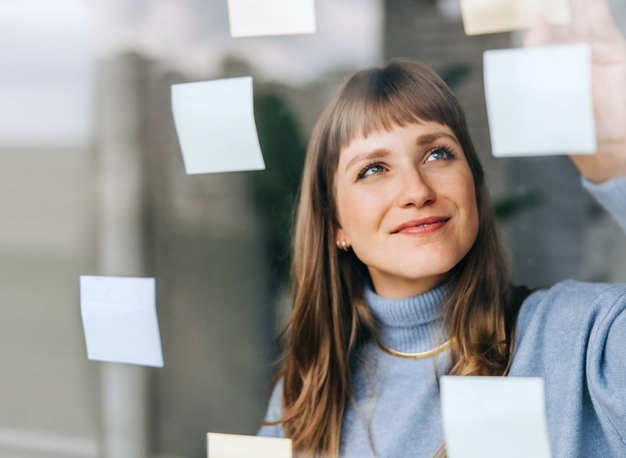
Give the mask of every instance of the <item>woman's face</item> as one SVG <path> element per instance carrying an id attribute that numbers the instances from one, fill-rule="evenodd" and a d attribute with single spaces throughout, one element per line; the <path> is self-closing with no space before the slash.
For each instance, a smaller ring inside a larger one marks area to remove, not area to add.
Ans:
<path id="1" fill-rule="evenodd" d="M 468 253 L 477 236 L 479 224 L 473 177 L 461 146 L 450 128 L 435 122 L 421 122 L 372 133 L 366 138 L 358 137 L 341 151 L 335 179 L 335 188 L 339 225 L 337 241 L 345 240 L 359 258 L 368 268 L 376 293 L 384 297 L 399 298 L 420 294 L 434 287 L 446 278 L 447 274 Z"/>

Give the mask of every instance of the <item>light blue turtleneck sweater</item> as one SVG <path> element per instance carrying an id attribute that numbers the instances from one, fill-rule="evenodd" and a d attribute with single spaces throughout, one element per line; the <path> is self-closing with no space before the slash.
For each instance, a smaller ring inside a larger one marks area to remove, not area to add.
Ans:
<path id="1" fill-rule="evenodd" d="M 593 284 L 567 281 L 533 293 L 524 301 L 518 319 L 515 351 L 510 375 L 541 377 L 545 379 L 547 420 L 553 458 L 593 458 L 626 457 L 626 284 Z M 347 404 L 341 432 L 341 457 L 346 458 L 431 458 L 443 441 L 440 395 L 435 376 L 435 369 L 443 376 L 451 366 L 445 356 L 423 360 L 406 360 L 391 356 L 369 343 L 359 350 L 352 361 L 355 404 Z M 441 342 L 441 322 L 437 319 L 439 307 L 451 292 L 451 285 L 446 283 L 424 294 L 400 300 L 383 299 L 368 288 L 365 293 L 367 303 L 380 323 L 381 338 L 388 347 L 405 352 L 419 352 L 431 349 Z M 596 186 L 584 180 L 584 185 L 614 217 L 626 232 L 626 177 Z M 273 390 L 267 420 L 279 418 L 281 399 L 281 382 Z M 280 437 L 284 434 L 280 426 L 261 427 L 258 435 Z"/>

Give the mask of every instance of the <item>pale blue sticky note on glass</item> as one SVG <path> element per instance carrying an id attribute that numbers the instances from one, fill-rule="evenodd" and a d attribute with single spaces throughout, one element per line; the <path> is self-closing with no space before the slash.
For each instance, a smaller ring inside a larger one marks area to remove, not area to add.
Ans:
<path id="1" fill-rule="evenodd" d="M 449 458 L 500 458 L 504 455 L 508 458 L 550 458 L 551 454 L 548 435 L 545 408 L 544 381 L 540 378 L 492 377 L 464 377 L 446 376 L 441 378 L 441 406 L 446 448 Z"/>
<path id="2" fill-rule="evenodd" d="M 497 157 L 575 154 L 593 154 L 596 150 L 596 137 L 592 89 L 592 63 L 590 45 L 579 44 L 519 49 L 511 49 L 486 51 L 484 55 L 484 73 L 485 91 L 493 155 Z"/>
<path id="3" fill-rule="evenodd" d="M 172 85 L 171 91 L 173 116 L 187 174 L 211 173 L 256 170 L 263 170 L 265 166 L 258 138 L 254 116 L 253 89 L 252 76 Z"/>
<path id="4" fill-rule="evenodd" d="M 314 33 L 316 28 L 314 0 L 228 0 L 230 28 L 232 37 L 243 37 Z"/>
<path id="5" fill-rule="evenodd" d="M 155 280 L 150 278 L 89 276 L 80 276 L 80 291 L 81 311 L 88 356 L 92 360 L 134 364 L 138 365 L 163 367 L 163 359 L 156 308 Z"/>

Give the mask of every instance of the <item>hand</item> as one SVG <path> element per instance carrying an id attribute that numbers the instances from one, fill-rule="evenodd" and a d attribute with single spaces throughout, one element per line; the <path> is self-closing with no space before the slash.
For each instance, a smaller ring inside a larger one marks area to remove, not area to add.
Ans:
<path id="1" fill-rule="evenodd" d="M 626 41 L 617 28 L 606 0 L 570 0 L 572 19 L 571 24 L 560 26 L 549 26 L 543 17 L 538 17 L 534 25 L 525 33 L 524 41 L 526 46 L 543 46 L 581 42 L 588 42 L 592 48 L 592 64 L 593 92 L 597 137 L 597 151 L 595 155 L 574 155 L 570 157 L 579 170 L 592 182 L 600 183 L 614 178 L 626 176 Z"/>

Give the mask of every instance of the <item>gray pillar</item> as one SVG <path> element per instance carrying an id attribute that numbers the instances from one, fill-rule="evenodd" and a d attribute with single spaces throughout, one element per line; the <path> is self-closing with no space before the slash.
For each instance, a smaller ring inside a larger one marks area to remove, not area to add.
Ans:
<path id="1" fill-rule="evenodd" d="M 144 458 L 148 457 L 146 414 L 146 370 L 142 367 L 121 364 L 103 363 L 101 370 L 102 428 L 102 458 Z"/>
<path id="2" fill-rule="evenodd" d="M 98 228 L 99 248 L 99 274 L 110 276 L 141 276 L 145 274 L 142 245 L 142 186 L 140 105 L 142 65 L 143 61 L 133 56 L 121 56 L 102 63 L 98 75 L 98 159 L 97 164 L 99 224 Z M 101 363 L 102 440 L 103 458 L 146 458 L 148 454 L 147 438 L 146 369 L 138 366 L 109 363 Z"/>

